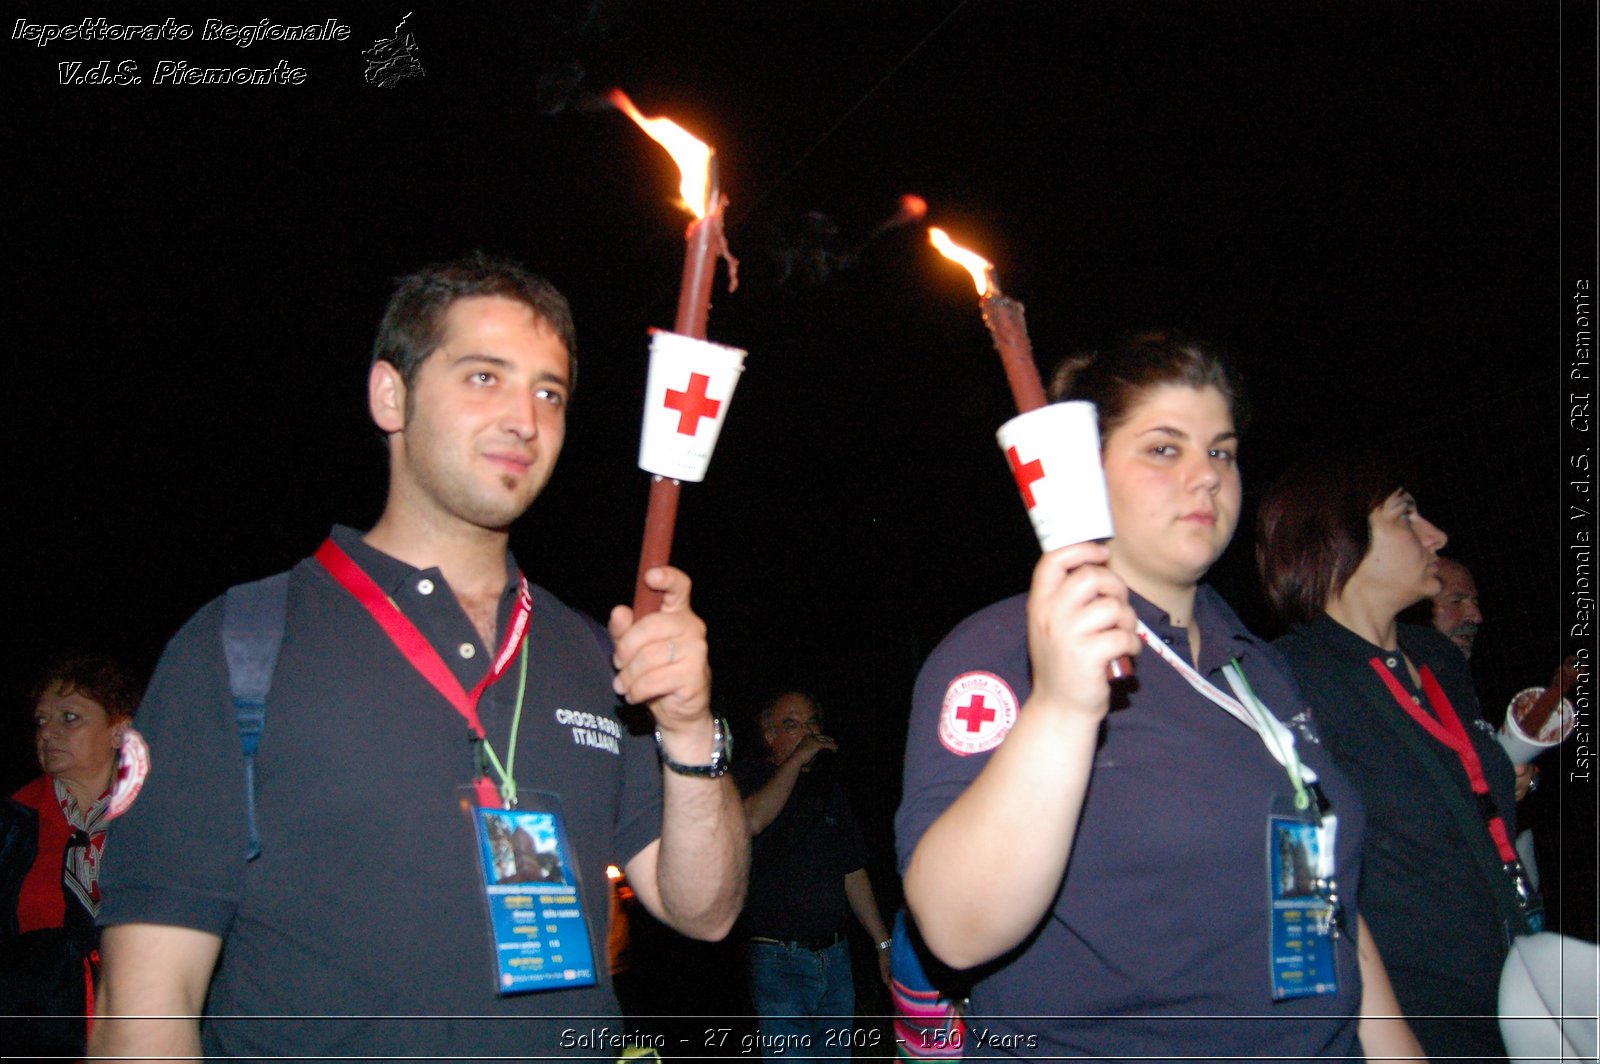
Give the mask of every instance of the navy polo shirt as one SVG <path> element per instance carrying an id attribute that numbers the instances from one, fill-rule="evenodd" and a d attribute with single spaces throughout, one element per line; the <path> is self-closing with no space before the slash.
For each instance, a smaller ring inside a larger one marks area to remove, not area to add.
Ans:
<path id="1" fill-rule="evenodd" d="M 261 856 L 246 864 L 242 760 L 220 639 L 221 600 L 202 609 L 168 645 L 140 711 L 139 726 L 151 746 L 151 772 L 135 805 L 120 820 L 105 865 L 102 925 L 141 922 L 196 928 L 225 939 L 201 1029 L 209 1056 L 554 1055 L 571 1017 L 616 1017 L 619 1013 L 605 967 L 610 863 L 624 864 L 660 835 L 661 773 L 650 735 L 632 735 L 618 720 L 606 633 L 537 587 L 527 641 L 530 658 L 514 768 L 519 788 L 558 794 L 574 849 L 599 983 L 591 987 L 500 998 L 477 848 L 459 790 L 473 781 L 473 750 L 466 721 L 409 663 L 361 605 L 310 558 L 291 572 L 286 636 L 269 698 L 256 767 Z M 488 671 L 492 658 L 439 570 L 417 570 L 374 549 L 341 527 L 332 536 L 414 622 L 469 691 Z M 478 704 L 487 737 L 505 761 L 520 672 L 515 663 Z M 503 632 L 516 596 L 515 563 L 509 558 L 498 622 Z"/>
<path id="2" fill-rule="evenodd" d="M 1074 847 L 1060 891 L 1036 932 L 1016 950 L 981 969 L 972 996 L 973 1049 L 1001 1055 L 1118 1058 L 1343 1056 L 1353 1052 L 1361 985 L 1354 946 L 1347 936 L 1336 943 L 1340 993 L 1275 1003 L 1271 998 L 1267 826 L 1274 803 L 1292 801 L 1293 785 L 1256 733 L 1194 690 L 1172 667 L 1148 651 L 1136 659 L 1136 675 L 1104 723 Z M 987 608 L 960 624 L 932 654 L 917 681 L 907 746 L 903 802 L 895 823 L 902 871 L 925 830 L 982 771 L 991 752 L 958 753 L 965 718 L 954 722 L 955 743 L 940 738 L 946 693 L 976 671 L 993 674 L 1023 706 L 1032 688 L 1026 636 L 1026 595 Z M 1227 691 L 1221 668 L 1236 657 L 1259 699 L 1296 731 L 1300 758 L 1317 772 L 1339 818 L 1337 854 L 1341 895 L 1353 899 L 1359 884 L 1363 811 L 1357 794 L 1319 749 L 1304 702 L 1281 656 L 1246 630 L 1219 595 L 1200 587 L 1194 617 L 1203 634 L 1198 672 Z M 1187 634 L 1150 603 L 1132 594 L 1136 614 L 1183 658 L 1189 659 Z M 1018 847 L 1027 847 L 1029 825 L 1014 825 Z M 994 883 L 994 905 L 1006 905 L 1006 883 Z"/>

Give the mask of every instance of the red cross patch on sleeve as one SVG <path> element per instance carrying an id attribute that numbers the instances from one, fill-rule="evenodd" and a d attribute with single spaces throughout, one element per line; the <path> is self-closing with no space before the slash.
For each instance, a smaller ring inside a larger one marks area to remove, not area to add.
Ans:
<path id="1" fill-rule="evenodd" d="M 123 733 L 119 749 L 117 770 L 108 805 L 107 817 L 113 819 L 123 814 L 135 801 L 150 770 L 150 758 L 148 745 L 138 731 L 128 726 Z"/>
<path id="2" fill-rule="evenodd" d="M 997 675 L 984 671 L 971 671 L 958 676 L 950 683 L 945 694 L 939 724 L 939 737 L 942 744 L 953 753 L 964 756 L 990 751 L 1000 744 L 1016 721 L 1018 702 L 1010 686 Z"/>

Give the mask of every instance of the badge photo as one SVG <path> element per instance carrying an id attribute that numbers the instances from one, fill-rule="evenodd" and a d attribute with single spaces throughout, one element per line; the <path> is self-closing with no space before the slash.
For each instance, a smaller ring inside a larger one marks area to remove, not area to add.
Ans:
<path id="1" fill-rule="evenodd" d="M 478 846 L 482 882 L 488 906 L 497 991 L 503 995 L 593 985 L 597 980 L 593 940 L 583 904 L 581 880 L 557 795 L 526 790 L 518 794 L 518 809 L 474 807 L 466 794 L 462 807 L 469 809 Z"/>

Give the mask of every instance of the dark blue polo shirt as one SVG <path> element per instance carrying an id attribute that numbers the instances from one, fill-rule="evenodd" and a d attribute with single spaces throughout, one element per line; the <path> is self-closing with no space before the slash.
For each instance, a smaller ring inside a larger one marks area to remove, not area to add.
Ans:
<path id="1" fill-rule="evenodd" d="M 291 573 L 286 637 L 273 682 L 256 764 L 261 856 L 246 864 L 242 758 L 220 639 L 221 600 L 202 609 L 168 645 L 140 711 L 139 726 L 151 746 L 151 773 L 135 805 L 118 822 L 103 874 L 102 925 L 141 922 L 196 928 L 225 938 L 201 1033 L 208 1056 L 556 1056 L 573 1018 L 619 1016 L 605 967 L 610 863 L 623 864 L 660 835 L 662 782 L 652 739 L 619 725 L 605 632 L 536 587 L 528 640 L 530 659 L 514 769 L 520 789 L 556 792 L 564 805 L 598 977 L 595 987 L 499 997 L 479 857 L 458 788 L 473 781 L 473 758 L 466 721 L 406 660 L 362 606 L 315 561 L 307 559 Z M 488 671 L 492 657 L 439 571 L 414 569 L 367 546 L 353 530 L 339 528 L 333 537 L 419 628 L 469 691 Z M 478 705 L 485 732 L 504 760 L 519 680 L 515 663 Z M 499 618 L 503 632 L 517 592 L 510 556 Z"/>
<path id="2" fill-rule="evenodd" d="M 1193 689 L 1173 668 L 1148 651 L 1136 658 L 1136 679 L 1104 724 L 1073 850 L 1060 892 L 1035 934 L 1016 950 L 985 968 L 972 993 L 972 1051 L 1029 1057 L 1154 1058 L 1342 1056 L 1352 1054 L 1361 989 L 1354 945 L 1347 936 L 1336 943 L 1339 994 L 1273 1002 L 1270 982 L 1268 818 L 1275 804 L 1292 801 L 1293 785 L 1257 735 Z M 939 735 L 946 692 L 962 677 L 979 670 L 999 677 L 1022 707 L 1031 692 L 1024 595 L 996 604 L 961 623 L 932 654 L 917 682 L 907 747 L 903 802 L 897 817 L 897 845 L 903 870 L 923 833 L 983 769 L 991 752 L 957 754 Z M 1316 771 L 1338 815 L 1338 875 L 1344 897 L 1354 898 L 1359 882 L 1363 814 L 1358 795 L 1313 741 L 1307 710 L 1284 661 L 1269 645 L 1248 633 L 1220 596 L 1203 586 L 1197 595 L 1195 620 L 1203 634 L 1198 671 L 1226 692 L 1221 668 L 1236 657 L 1259 698 L 1296 731 L 1300 758 Z M 1139 617 L 1187 661 L 1187 634 L 1150 603 L 1132 595 Z M 1030 826 L 1013 825 L 1017 846 L 1028 846 Z M 994 905 L 1007 904 L 1007 884 L 995 882 Z"/>

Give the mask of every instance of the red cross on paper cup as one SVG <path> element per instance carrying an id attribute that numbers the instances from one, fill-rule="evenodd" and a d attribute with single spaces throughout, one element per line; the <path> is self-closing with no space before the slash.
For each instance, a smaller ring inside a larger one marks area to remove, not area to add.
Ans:
<path id="1" fill-rule="evenodd" d="M 996 435 L 1043 550 L 1047 551 L 1074 543 L 1111 537 L 1112 523 L 1100 453 L 1100 440 L 1095 408 L 1091 403 L 1077 401 L 1053 404 L 1019 415 L 1001 426 Z"/>
<path id="2" fill-rule="evenodd" d="M 1037 459 L 1024 461 L 1014 445 L 1006 449 L 1007 460 L 1024 502 L 1026 508 L 1032 510 L 1037 503 L 1032 488 L 1034 482 L 1043 478 L 1045 474 L 1041 460 Z"/>
<path id="3" fill-rule="evenodd" d="M 664 406 L 679 413 L 679 421 L 676 430 L 679 435 L 695 436 L 698 432 L 701 418 L 714 418 L 721 407 L 721 401 L 708 398 L 706 390 L 710 380 L 709 376 L 699 373 L 690 373 L 688 389 L 682 392 L 668 388 Z"/>
<path id="4" fill-rule="evenodd" d="M 742 368 L 745 351 L 660 330 L 651 333 L 651 355 L 640 449 L 639 465 L 646 471 L 675 480 L 697 482 L 703 479 Z"/>

